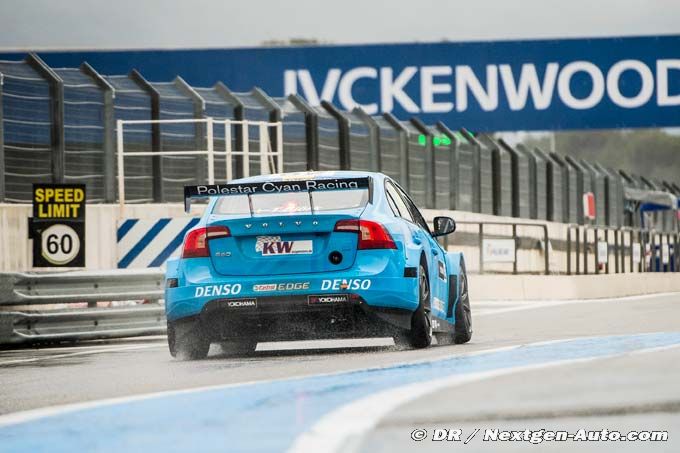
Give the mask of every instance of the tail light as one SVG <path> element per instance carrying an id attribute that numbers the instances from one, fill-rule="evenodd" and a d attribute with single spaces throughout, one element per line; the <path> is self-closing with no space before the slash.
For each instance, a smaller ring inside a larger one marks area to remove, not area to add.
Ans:
<path id="1" fill-rule="evenodd" d="M 339 232 L 354 232 L 358 233 L 358 249 L 397 249 L 397 246 L 389 233 L 382 224 L 373 221 L 353 219 L 338 221 L 335 226 L 334 231 Z"/>
<path id="2" fill-rule="evenodd" d="M 189 231 L 184 242 L 182 254 L 182 258 L 205 257 L 209 257 L 208 240 L 230 236 L 230 231 L 228 227 L 224 226 L 210 226 L 208 227 L 202 227 Z"/>

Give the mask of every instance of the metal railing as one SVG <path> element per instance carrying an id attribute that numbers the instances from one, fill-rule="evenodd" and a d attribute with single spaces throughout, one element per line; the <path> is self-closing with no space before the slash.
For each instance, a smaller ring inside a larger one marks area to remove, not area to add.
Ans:
<path id="1" fill-rule="evenodd" d="M 539 273 L 549 275 L 551 271 L 550 266 L 550 251 L 551 247 L 547 224 L 541 223 L 517 222 L 469 221 L 456 221 L 456 225 L 477 225 L 476 233 L 459 230 L 455 233 L 439 238 L 444 248 L 465 246 L 476 247 L 479 253 L 477 272 L 481 274 L 485 272 L 489 264 L 485 258 L 484 248 L 485 240 L 502 239 L 510 239 L 514 241 L 512 261 L 504 261 L 505 264 L 512 264 L 511 274 L 535 274 Z M 518 252 L 527 252 L 538 251 L 541 255 L 542 269 L 519 269 Z M 518 234 L 518 228 L 533 228 L 539 230 L 538 235 Z M 509 233 L 490 232 L 488 227 L 509 228 Z M 428 217 L 428 222 L 432 225 L 432 219 Z M 499 270 L 491 270 L 491 272 L 499 272 Z"/>
<path id="2" fill-rule="evenodd" d="M 246 177 L 250 176 L 250 159 L 254 156 L 259 157 L 259 174 L 283 173 L 283 134 L 281 122 L 252 121 L 248 120 L 219 120 L 209 117 L 200 119 L 144 120 L 118 120 L 116 129 L 118 189 L 118 199 L 121 206 L 125 204 L 125 176 L 124 157 L 206 156 L 207 164 L 207 180 L 210 185 L 215 184 L 215 156 L 223 156 L 225 161 L 225 167 L 226 183 L 233 179 L 234 168 L 233 157 L 241 157 L 241 176 Z M 124 129 L 125 125 L 162 125 L 165 124 L 205 124 L 205 149 L 170 151 L 131 151 L 125 152 Z M 215 150 L 215 125 L 222 125 L 224 129 L 224 150 Z M 251 153 L 250 146 L 250 126 L 256 126 L 258 130 L 259 151 Z M 242 150 L 235 150 L 232 141 L 232 126 L 240 126 Z M 270 133 L 271 128 L 275 129 L 275 149 L 273 148 Z"/>
<path id="3" fill-rule="evenodd" d="M 57 342 L 163 334 L 166 330 L 164 307 L 158 301 L 163 298 L 164 276 L 160 268 L 147 270 L 87 271 L 48 273 L 0 273 L 0 345 L 40 342 Z M 97 302 L 109 302 L 114 301 L 131 301 L 132 305 L 109 307 L 97 307 Z M 77 307 L 61 306 L 61 304 L 84 304 Z"/>
<path id="4" fill-rule="evenodd" d="M 644 272 L 680 272 L 680 256 L 678 252 L 680 245 L 680 233 L 664 233 L 627 227 L 614 228 L 598 226 L 586 226 L 571 224 L 567 226 L 567 275 L 611 273 Z M 589 268 L 592 261 L 593 269 Z M 609 258 L 613 254 L 613 261 Z"/>

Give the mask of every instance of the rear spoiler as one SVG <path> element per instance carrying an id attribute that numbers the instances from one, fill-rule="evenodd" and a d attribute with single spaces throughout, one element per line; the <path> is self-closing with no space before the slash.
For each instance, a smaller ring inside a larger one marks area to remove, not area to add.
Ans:
<path id="1" fill-rule="evenodd" d="M 237 183 L 209 185 L 184 186 L 184 204 L 185 212 L 189 213 L 192 199 L 200 199 L 212 197 L 234 195 L 246 195 L 304 191 L 358 189 L 369 188 L 369 202 L 372 202 L 372 180 L 369 176 L 359 178 L 331 178 L 299 180 L 294 179 L 274 181 Z"/>

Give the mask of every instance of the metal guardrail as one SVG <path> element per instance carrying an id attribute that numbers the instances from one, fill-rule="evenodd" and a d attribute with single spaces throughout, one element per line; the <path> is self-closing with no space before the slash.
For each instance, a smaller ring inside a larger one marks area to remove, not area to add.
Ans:
<path id="1" fill-rule="evenodd" d="M 627 227 L 616 228 L 600 226 L 569 224 L 567 228 L 567 275 L 611 273 L 641 272 L 680 272 L 680 233 L 664 233 Z M 601 260 L 598 251 L 599 242 L 605 243 L 607 248 L 607 261 Z M 592 272 L 589 268 L 591 252 L 594 256 L 594 268 Z M 609 258 L 609 254 L 613 254 L 613 262 Z M 575 260 L 571 255 L 575 251 Z M 634 260 L 637 254 L 639 261 Z"/>
<path id="2" fill-rule="evenodd" d="M 164 275 L 160 269 L 143 270 L 85 271 L 50 273 L 0 273 L 0 344 L 16 344 L 36 342 L 57 342 L 163 334 L 166 330 L 164 307 L 157 302 L 115 307 L 96 307 L 96 302 L 125 301 L 157 301 L 163 298 Z M 88 308 L 55 308 L 48 305 L 87 303 Z"/>
<path id="3" fill-rule="evenodd" d="M 484 239 L 503 238 L 512 239 L 515 243 L 513 260 L 512 265 L 512 274 L 534 274 L 539 273 L 535 270 L 526 270 L 518 269 L 518 252 L 522 250 L 540 250 L 542 254 L 543 264 L 542 274 L 549 275 L 551 271 L 550 266 L 550 241 L 547 224 L 543 223 L 515 222 L 473 221 L 456 221 L 456 225 L 475 225 L 478 227 L 475 239 L 479 252 L 478 268 L 477 272 L 481 274 L 485 272 L 485 263 L 483 249 Z M 518 227 L 531 228 L 535 228 L 541 231 L 540 234 L 542 240 L 538 239 L 534 240 L 518 234 Z M 447 249 L 450 245 L 454 246 L 459 243 L 456 238 L 460 236 L 460 232 L 455 234 L 450 238 L 448 235 L 441 238 L 442 245 Z M 491 226 L 507 227 L 511 230 L 510 235 L 491 233 L 484 227 Z M 431 226 L 433 219 L 428 219 Z"/>

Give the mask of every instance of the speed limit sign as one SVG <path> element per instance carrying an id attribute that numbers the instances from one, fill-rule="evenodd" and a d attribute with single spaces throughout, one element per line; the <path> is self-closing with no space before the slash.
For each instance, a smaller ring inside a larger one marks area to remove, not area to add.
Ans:
<path id="1" fill-rule="evenodd" d="M 84 222 L 66 221 L 39 222 L 33 221 L 31 225 L 31 236 L 33 240 L 33 267 L 85 267 Z"/>
<path id="2" fill-rule="evenodd" d="M 53 264 L 59 266 L 65 265 L 70 263 L 78 256 L 81 245 L 80 239 L 78 233 L 70 226 L 62 224 L 53 224 L 41 232 L 41 252 L 44 259 Z"/>
<path id="3" fill-rule="evenodd" d="M 29 239 L 33 239 L 33 267 L 85 267 L 85 227 L 86 189 L 84 185 L 74 184 L 33 184 L 33 216 L 29 218 Z"/>

